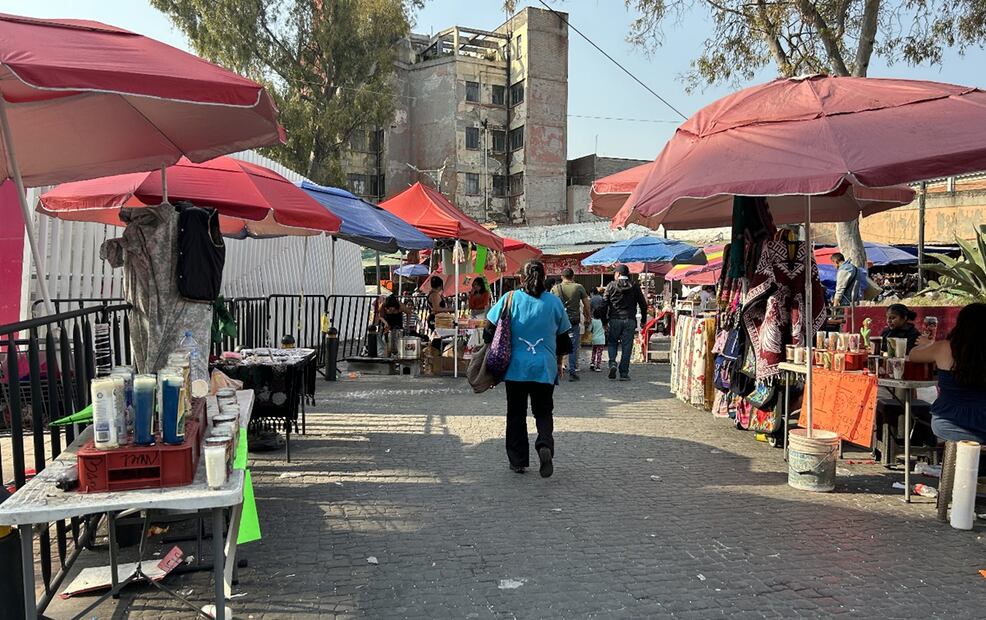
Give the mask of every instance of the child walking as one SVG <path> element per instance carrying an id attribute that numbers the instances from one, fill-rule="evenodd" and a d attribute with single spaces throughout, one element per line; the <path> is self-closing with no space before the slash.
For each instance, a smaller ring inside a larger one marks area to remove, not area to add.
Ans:
<path id="1" fill-rule="evenodd" d="M 591 324 L 591 337 L 592 349 L 590 367 L 590 371 L 595 372 L 601 372 L 602 368 L 602 356 L 606 343 L 606 335 L 602 320 L 603 308 L 598 308 L 593 311 L 593 318 Z"/>

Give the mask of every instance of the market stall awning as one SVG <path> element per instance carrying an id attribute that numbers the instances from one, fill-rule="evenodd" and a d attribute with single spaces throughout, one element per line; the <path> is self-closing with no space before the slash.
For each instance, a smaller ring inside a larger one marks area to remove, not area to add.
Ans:
<path id="1" fill-rule="evenodd" d="M 215 208 L 220 214 L 220 227 L 224 235 L 239 238 L 318 234 L 322 232 L 334 233 L 340 229 L 341 220 L 288 180 L 268 168 L 230 157 L 221 157 L 202 163 L 195 163 L 183 158 L 176 164 L 167 168 L 167 189 L 169 202 L 188 201 L 198 206 Z M 141 207 L 160 204 L 163 199 L 162 176 L 158 171 L 125 174 L 61 184 L 40 196 L 37 211 L 65 220 L 96 222 L 118 226 L 124 226 L 118 215 L 122 207 Z"/>
<path id="2" fill-rule="evenodd" d="M 541 250 L 529 244 L 519 240 L 510 238 L 503 238 L 503 251 L 507 262 L 505 274 L 510 275 L 518 273 L 528 261 L 539 258 L 543 255 Z"/>
<path id="3" fill-rule="evenodd" d="M 889 245 L 871 242 L 864 242 L 864 246 L 868 263 L 872 263 L 875 266 L 908 265 L 918 265 L 918 260 L 917 256 L 905 250 Z M 820 268 L 824 264 L 832 264 L 831 256 L 840 250 L 832 246 L 831 248 L 823 248 L 815 250 L 815 256 Z"/>
<path id="4" fill-rule="evenodd" d="M 398 217 L 379 207 L 361 199 L 348 191 L 337 188 L 322 186 L 303 180 L 299 185 L 302 190 L 341 221 L 337 237 L 380 252 L 391 253 L 401 250 L 420 250 L 432 248 L 434 244 L 432 239 Z"/>
<path id="5" fill-rule="evenodd" d="M 645 163 L 605 177 L 595 180 L 590 189 L 590 202 L 588 208 L 589 212 L 598 216 L 611 219 L 615 216 L 637 186 L 641 182 L 654 166 L 654 162 Z"/>
<path id="6" fill-rule="evenodd" d="M 382 208 L 411 224 L 424 234 L 433 239 L 460 239 L 499 251 L 503 249 L 502 238 L 485 228 L 456 207 L 438 191 L 417 182 L 406 190 L 379 204 Z"/>
<path id="7" fill-rule="evenodd" d="M 581 261 L 583 265 L 609 265 L 633 263 L 687 263 L 692 265 L 705 264 L 706 259 L 701 249 L 688 243 L 652 236 L 642 236 L 617 242 L 592 254 Z"/>

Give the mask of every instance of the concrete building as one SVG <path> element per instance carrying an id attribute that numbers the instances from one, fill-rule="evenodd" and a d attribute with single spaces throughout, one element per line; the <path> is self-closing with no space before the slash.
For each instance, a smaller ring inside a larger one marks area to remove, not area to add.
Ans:
<path id="1" fill-rule="evenodd" d="M 572 223 L 608 221 L 598 217 L 588 212 L 591 185 L 596 180 L 648 162 L 647 160 L 607 157 L 602 157 L 595 153 L 578 158 L 569 160 L 567 164 L 567 190 L 566 194 L 567 214 L 567 222 Z"/>
<path id="2" fill-rule="evenodd" d="M 380 131 L 356 132 L 345 164 L 350 188 L 357 194 L 376 200 L 393 195 L 419 179 L 437 187 L 457 205 L 477 220 L 519 224 L 549 224 L 569 221 L 566 194 L 566 154 L 568 70 L 568 29 L 565 21 L 549 11 L 526 7 L 493 31 L 454 26 L 432 36 L 412 35 L 402 43 L 396 73 L 398 99 L 394 122 Z"/>

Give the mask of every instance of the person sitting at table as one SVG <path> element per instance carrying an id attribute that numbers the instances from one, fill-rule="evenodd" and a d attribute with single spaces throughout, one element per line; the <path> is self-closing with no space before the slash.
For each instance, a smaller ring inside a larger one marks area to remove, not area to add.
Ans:
<path id="1" fill-rule="evenodd" d="M 932 417 L 932 430 L 939 439 L 950 441 L 970 440 L 986 445 L 986 303 L 973 303 L 966 306 L 959 312 L 955 327 L 946 340 L 932 341 L 925 335 L 920 336 L 917 346 L 910 352 L 908 360 L 917 363 L 934 363 L 938 370 L 938 396 L 930 410 Z"/>
<path id="2" fill-rule="evenodd" d="M 481 277 L 477 277 L 472 282 L 468 298 L 468 307 L 470 311 L 471 318 L 475 319 L 484 318 L 490 306 L 491 296 L 487 288 L 485 280 Z"/>
<path id="3" fill-rule="evenodd" d="M 896 303 L 889 306 L 886 313 L 887 327 L 881 334 L 884 350 L 886 350 L 887 338 L 907 338 L 907 349 L 909 353 L 916 345 L 920 334 L 913 322 L 917 316 L 915 312 L 909 309 L 904 304 Z"/>

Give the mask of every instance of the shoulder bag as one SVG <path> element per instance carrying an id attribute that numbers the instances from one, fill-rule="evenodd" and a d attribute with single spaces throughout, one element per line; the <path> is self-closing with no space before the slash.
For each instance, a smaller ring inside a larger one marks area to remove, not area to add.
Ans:
<path id="1" fill-rule="evenodd" d="M 509 292 L 503 310 L 498 318 L 496 329 L 492 342 L 483 344 L 474 354 L 467 369 L 467 379 L 475 393 L 481 393 L 490 389 L 502 380 L 509 366 L 511 353 L 511 309 L 513 292 Z"/>

